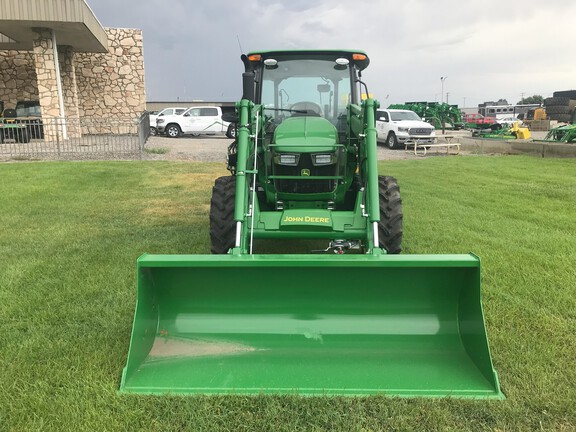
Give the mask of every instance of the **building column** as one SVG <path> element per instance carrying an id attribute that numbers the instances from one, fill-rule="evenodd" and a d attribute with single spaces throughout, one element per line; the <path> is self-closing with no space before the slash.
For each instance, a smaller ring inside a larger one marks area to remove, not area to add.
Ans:
<path id="1" fill-rule="evenodd" d="M 59 71 L 55 60 L 52 30 L 48 29 L 35 29 L 38 34 L 38 38 L 33 41 L 33 50 L 38 86 L 39 103 L 41 107 L 44 126 L 44 136 L 46 141 L 53 141 L 64 139 L 63 127 L 61 124 L 61 117 L 58 87 L 58 81 Z"/>
<path id="2" fill-rule="evenodd" d="M 78 92 L 74 59 L 74 52 L 71 46 L 59 46 L 58 50 L 58 54 L 60 66 L 61 79 L 63 91 L 64 107 L 66 114 L 67 133 L 69 138 L 81 137 L 81 132 L 79 112 L 79 105 Z"/>

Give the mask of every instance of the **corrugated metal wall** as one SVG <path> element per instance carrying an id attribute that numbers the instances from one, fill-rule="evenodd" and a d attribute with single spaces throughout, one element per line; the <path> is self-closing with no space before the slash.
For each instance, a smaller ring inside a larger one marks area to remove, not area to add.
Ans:
<path id="1" fill-rule="evenodd" d="M 82 23 L 93 34 L 103 47 L 107 47 L 107 38 L 102 26 L 88 5 L 84 0 L 0 0 L 0 26 L 2 21 L 19 21 L 36 23 L 37 26 L 42 26 L 42 22 L 51 23 Z M 6 40 L 0 40 L 0 42 L 6 42 Z"/>
<path id="2" fill-rule="evenodd" d="M 86 6 L 83 0 L 2 0 L 2 11 L 0 19 L 11 20 L 57 21 L 79 22 L 83 21 L 83 12 Z"/>

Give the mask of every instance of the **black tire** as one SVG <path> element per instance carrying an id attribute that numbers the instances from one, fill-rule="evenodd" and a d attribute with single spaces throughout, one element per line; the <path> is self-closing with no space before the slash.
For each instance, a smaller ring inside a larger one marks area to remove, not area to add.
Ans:
<path id="1" fill-rule="evenodd" d="M 545 104 L 546 108 L 553 106 L 565 106 L 569 104 L 570 98 L 566 97 L 549 97 L 551 98 L 546 98 L 544 101 L 544 106 Z"/>
<path id="2" fill-rule="evenodd" d="M 379 243 L 380 247 L 384 249 L 390 254 L 399 254 L 402 249 L 402 202 L 399 187 L 397 181 L 394 177 L 386 176 L 378 176 L 379 190 L 380 220 L 378 224 Z"/>
<path id="3" fill-rule="evenodd" d="M 568 90 L 566 91 L 557 91 L 553 93 L 553 96 L 556 97 L 565 97 L 571 99 L 576 99 L 576 90 Z"/>
<path id="4" fill-rule="evenodd" d="M 572 110 L 573 109 L 569 106 L 561 106 L 557 105 L 559 106 L 550 106 L 546 107 L 546 110 L 547 114 L 569 114 Z"/>
<path id="5" fill-rule="evenodd" d="M 226 136 L 229 138 L 235 139 L 237 135 L 237 124 L 233 123 L 231 123 L 228 127 L 227 129 Z"/>
<path id="6" fill-rule="evenodd" d="M 173 138 L 178 138 L 182 133 L 179 126 L 176 124 L 170 124 L 165 128 L 165 133 L 168 137 Z"/>
<path id="7" fill-rule="evenodd" d="M 224 176 L 216 179 L 212 192 L 212 196 L 210 206 L 210 226 L 211 252 L 214 254 L 225 254 L 233 247 L 235 243 L 236 225 L 234 219 L 235 200 L 236 180 L 235 176 Z"/>
<path id="8" fill-rule="evenodd" d="M 396 136 L 394 132 L 390 132 L 387 138 L 385 143 L 386 145 L 389 149 L 394 149 L 398 147 L 398 141 Z"/>
<path id="9" fill-rule="evenodd" d="M 151 136 L 155 136 L 159 134 L 158 133 L 156 127 L 152 127 L 151 125 L 150 130 L 150 134 Z"/>
<path id="10" fill-rule="evenodd" d="M 550 120 L 554 120 L 559 122 L 570 123 L 572 119 L 572 115 L 570 114 L 554 114 L 550 115 Z"/>

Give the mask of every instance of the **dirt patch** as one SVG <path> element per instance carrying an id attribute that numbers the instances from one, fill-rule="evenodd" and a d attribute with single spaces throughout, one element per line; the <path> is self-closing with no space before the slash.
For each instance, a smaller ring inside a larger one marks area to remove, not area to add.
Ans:
<path id="1" fill-rule="evenodd" d="M 149 354 L 152 358 L 185 357 L 194 357 L 222 355 L 231 355 L 255 351 L 255 348 L 250 347 L 240 344 L 218 341 L 189 340 L 183 339 L 170 339 L 163 337 L 155 339 L 153 346 Z"/>
<path id="2" fill-rule="evenodd" d="M 233 140 L 226 137 L 217 136 L 211 137 L 204 136 L 194 137 L 169 138 L 162 136 L 155 136 L 149 138 L 146 144 L 146 148 L 161 148 L 169 150 L 163 154 L 157 154 L 147 153 L 145 158 L 149 160 L 187 160 L 203 162 L 221 162 L 225 167 L 228 146 Z M 391 150 L 380 143 L 378 146 L 377 153 L 378 160 L 420 160 L 433 157 L 455 157 L 452 155 L 447 155 L 445 151 L 429 151 L 426 156 L 415 155 L 413 152 L 405 152 L 404 148 Z M 461 149 L 462 156 L 470 153 Z M 464 136 L 464 132 L 459 133 Z"/>

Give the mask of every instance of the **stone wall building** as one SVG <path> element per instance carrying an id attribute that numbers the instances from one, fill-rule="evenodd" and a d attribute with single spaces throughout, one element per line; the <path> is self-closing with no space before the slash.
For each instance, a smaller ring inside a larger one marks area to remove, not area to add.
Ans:
<path id="1" fill-rule="evenodd" d="M 111 117 L 135 117 L 144 111 L 146 104 L 142 31 L 133 29 L 106 28 L 108 39 L 108 53 L 77 53 L 75 60 L 76 74 L 80 116 L 104 118 Z"/>
<path id="2" fill-rule="evenodd" d="M 142 31 L 135 29 L 103 28 L 97 20 L 84 0 L 5 0 L 4 15 L 0 22 L 0 96 L 5 108 L 14 108 L 18 100 L 39 101 L 44 125 L 45 139 L 50 140 L 60 133 L 59 138 L 77 137 L 84 133 L 101 133 L 112 132 L 108 122 L 137 118 L 146 108 Z"/>

